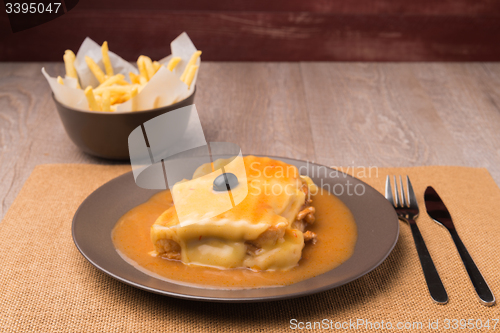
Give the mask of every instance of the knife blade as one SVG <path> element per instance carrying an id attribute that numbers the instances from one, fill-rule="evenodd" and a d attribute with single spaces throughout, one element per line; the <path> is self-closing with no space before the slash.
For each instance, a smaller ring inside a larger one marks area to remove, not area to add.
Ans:
<path id="1" fill-rule="evenodd" d="M 430 186 L 426 190 L 424 196 L 425 204 L 428 215 L 436 222 L 446 228 L 449 232 L 456 246 L 460 256 L 481 303 L 486 306 L 491 306 L 495 304 L 495 298 L 490 289 L 459 236 L 454 225 L 451 215 L 440 197 L 435 190 L 435 189 Z"/>

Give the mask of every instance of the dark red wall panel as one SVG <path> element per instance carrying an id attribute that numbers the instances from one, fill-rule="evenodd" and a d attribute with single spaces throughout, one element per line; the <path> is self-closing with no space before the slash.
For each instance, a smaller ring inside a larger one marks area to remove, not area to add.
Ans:
<path id="1" fill-rule="evenodd" d="M 112 50 L 129 60 L 134 60 L 142 53 L 157 59 L 170 53 L 169 42 L 184 30 L 188 33 L 197 47 L 203 51 L 203 60 L 246 61 L 492 61 L 500 60 L 500 1 L 460 0 L 452 1 L 419 0 L 413 1 L 373 0 L 331 1 L 322 0 L 306 1 L 207 1 L 196 0 L 187 2 L 154 0 L 147 2 L 116 0 L 105 1 L 91 0 L 81 0 L 77 6 L 62 17 L 38 27 L 17 33 L 11 33 L 5 13 L 0 14 L 0 61 L 61 61 L 65 48 L 76 50 L 87 35 L 100 43 L 107 39 Z"/>

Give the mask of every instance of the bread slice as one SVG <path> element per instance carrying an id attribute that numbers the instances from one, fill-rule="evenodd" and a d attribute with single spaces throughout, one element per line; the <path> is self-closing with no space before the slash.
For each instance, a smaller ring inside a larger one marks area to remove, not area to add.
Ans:
<path id="1" fill-rule="evenodd" d="M 191 196 L 193 212 L 198 212 L 200 205 L 203 214 L 195 214 L 197 218 L 189 220 L 189 223 L 180 222 L 174 206 L 165 211 L 156 221 L 151 229 L 151 238 L 158 255 L 170 259 L 182 260 L 185 264 L 203 265 L 224 268 L 246 267 L 257 270 L 276 269 L 288 269 L 296 265 L 300 259 L 304 243 L 303 233 L 309 220 L 314 221 L 314 208 L 310 206 L 309 192 L 318 190 L 313 182 L 307 177 L 299 175 L 297 167 L 265 157 L 245 156 L 243 160 L 245 166 L 248 194 L 239 204 L 220 214 L 206 218 L 204 214 L 211 209 L 217 209 L 217 204 L 210 206 L 203 202 L 213 202 L 213 196 L 227 195 L 227 192 L 217 193 L 210 188 L 214 180 L 210 181 L 211 166 L 203 165 L 195 173 L 195 177 L 188 186 L 173 188 L 174 203 L 177 190 L 177 197 L 185 191 L 191 190 L 195 187 L 200 189 L 194 200 Z M 225 172 L 233 171 L 228 163 Z M 224 161 L 215 161 L 215 165 L 224 164 Z M 232 192 L 238 191 L 238 186 Z"/>

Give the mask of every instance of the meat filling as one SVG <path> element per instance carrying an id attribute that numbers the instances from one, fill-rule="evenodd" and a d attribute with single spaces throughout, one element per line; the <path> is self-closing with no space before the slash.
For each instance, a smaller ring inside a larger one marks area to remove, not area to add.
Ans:
<path id="1" fill-rule="evenodd" d="M 294 228 L 304 233 L 304 241 L 315 244 L 317 240 L 316 232 L 306 231 L 307 226 L 315 222 L 315 209 L 312 205 L 312 201 L 308 195 L 308 188 L 305 182 L 302 188 L 306 195 L 306 199 L 304 204 L 297 216 L 293 224 Z M 245 243 L 247 247 L 247 252 L 249 255 L 256 256 L 262 252 L 262 248 L 266 245 L 272 245 L 284 240 L 285 226 L 272 226 L 264 232 L 256 239 Z M 156 248 L 160 256 L 167 259 L 181 260 L 181 248 L 178 243 L 170 239 L 162 239 L 157 241 Z"/>
<path id="2" fill-rule="evenodd" d="M 298 214 L 293 224 L 294 228 L 304 233 L 304 241 L 314 244 L 317 242 L 317 234 L 310 231 L 306 231 L 307 226 L 313 224 L 315 220 L 315 209 L 312 205 L 312 200 L 309 196 L 307 184 L 305 182 L 302 188 L 306 195 L 306 199 L 302 208 Z M 262 234 L 254 241 L 246 242 L 247 248 L 247 253 L 253 255 L 258 255 L 263 245 L 271 243 L 273 244 L 283 239 L 285 228 L 271 227 Z"/>
<path id="3" fill-rule="evenodd" d="M 156 246 L 155 246 L 158 252 L 158 255 L 164 258 L 168 259 L 181 260 L 181 249 L 180 245 L 176 242 L 170 239 L 161 239 L 156 242 Z"/>

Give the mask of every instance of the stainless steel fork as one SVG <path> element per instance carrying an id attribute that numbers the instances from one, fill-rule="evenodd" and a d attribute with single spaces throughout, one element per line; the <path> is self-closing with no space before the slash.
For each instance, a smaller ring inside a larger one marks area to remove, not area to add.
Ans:
<path id="1" fill-rule="evenodd" d="M 408 176 L 406 177 L 407 183 L 407 193 L 405 194 L 402 178 L 399 176 L 401 191 L 399 191 L 396 176 L 394 176 L 394 180 L 395 196 L 393 197 L 390 179 L 390 176 L 387 176 L 386 183 L 385 196 L 394 206 L 398 216 L 402 220 L 406 222 L 410 225 L 413 237 L 424 275 L 428 289 L 433 300 L 439 304 L 446 304 L 448 301 L 448 296 L 437 271 L 420 232 L 415 221 L 419 213 L 419 209 L 414 191 Z M 406 199 L 407 195 L 408 201 Z"/>

